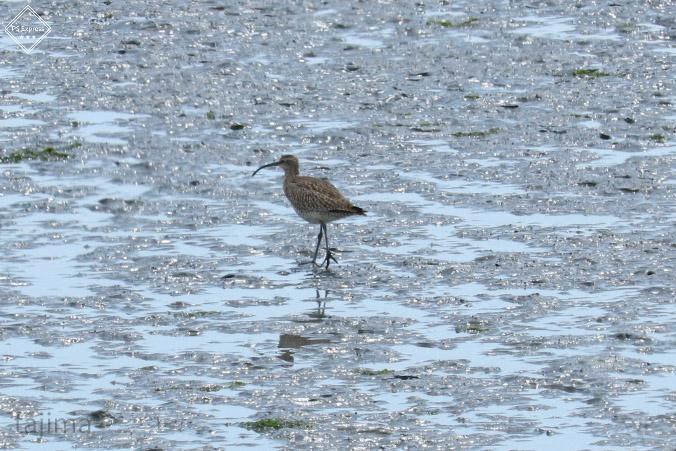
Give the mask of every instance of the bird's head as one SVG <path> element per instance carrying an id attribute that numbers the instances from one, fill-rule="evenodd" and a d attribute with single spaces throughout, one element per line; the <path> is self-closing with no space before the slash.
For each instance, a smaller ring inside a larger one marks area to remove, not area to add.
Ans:
<path id="1" fill-rule="evenodd" d="M 299 162 L 297 158 L 293 155 L 283 155 L 278 161 L 264 165 L 258 168 L 251 176 L 255 176 L 261 169 L 268 167 L 279 166 L 284 170 L 286 175 L 297 175 L 299 172 Z"/>

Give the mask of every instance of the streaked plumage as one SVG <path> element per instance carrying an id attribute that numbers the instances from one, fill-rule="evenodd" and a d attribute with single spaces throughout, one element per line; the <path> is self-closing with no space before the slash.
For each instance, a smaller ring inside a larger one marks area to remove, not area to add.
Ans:
<path id="1" fill-rule="evenodd" d="M 366 211 L 354 205 L 334 186 L 326 179 L 304 176 L 299 175 L 299 161 L 294 155 L 283 155 L 279 161 L 261 166 L 254 172 L 252 176 L 265 167 L 278 166 L 282 167 L 285 172 L 283 187 L 286 196 L 299 216 L 308 222 L 314 224 L 320 224 L 320 231 L 312 263 L 315 264 L 322 237 L 324 234 L 326 245 L 326 256 L 324 260 L 319 266 L 326 264 L 327 269 L 331 260 L 336 261 L 329 248 L 326 223 L 354 215 L 366 215 Z"/>

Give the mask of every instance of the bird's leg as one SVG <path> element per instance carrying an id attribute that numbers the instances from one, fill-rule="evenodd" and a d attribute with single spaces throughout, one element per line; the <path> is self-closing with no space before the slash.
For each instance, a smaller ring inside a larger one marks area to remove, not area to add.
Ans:
<path id="1" fill-rule="evenodd" d="M 314 267 L 315 265 L 316 267 L 316 261 L 318 254 L 319 249 L 323 235 L 323 226 L 322 228 L 320 223 L 320 230 L 318 236 L 317 242 L 313 258 L 311 261 L 302 262 L 301 264 L 308 264 L 312 263 Z"/>
<path id="2" fill-rule="evenodd" d="M 330 250 L 328 238 L 328 234 L 327 227 L 325 223 L 321 223 L 321 228 L 324 229 L 324 235 L 326 246 L 326 255 L 324 261 L 319 266 L 326 264 L 326 268 L 328 269 L 331 260 L 332 260 L 336 263 L 338 263 L 336 259 L 333 256 Z"/>
<path id="3" fill-rule="evenodd" d="M 322 238 L 323 231 L 323 227 L 320 223 L 320 230 L 318 236 L 318 238 L 314 254 L 312 261 L 313 265 L 316 265 L 316 261 Z"/>

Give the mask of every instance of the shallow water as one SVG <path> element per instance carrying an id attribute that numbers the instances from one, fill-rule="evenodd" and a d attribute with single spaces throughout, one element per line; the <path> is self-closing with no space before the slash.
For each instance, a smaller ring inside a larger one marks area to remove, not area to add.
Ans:
<path id="1" fill-rule="evenodd" d="M 6 449 L 258 449 L 392 449 L 670 449 L 675 447 L 676 327 L 674 169 L 673 19 L 667 2 L 588 5 L 550 1 L 548 6 L 473 2 L 376 4 L 304 3 L 279 6 L 149 1 L 141 8 L 116 2 L 36 5 L 54 31 L 28 56 L 3 35 L 0 69 L 0 158 L 20 149 L 52 146 L 71 155 L 69 159 L 0 163 L 0 446 Z M 318 230 L 298 219 L 282 194 L 280 172 L 269 168 L 252 179 L 253 169 L 286 153 L 299 155 L 304 173 L 329 178 L 369 215 L 329 225 L 329 232 L 339 263 L 322 272 L 298 263 L 310 259 Z M 280 418 L 288 427 L 255 430 L 247 422 Z M 0 17 L 13 17 L 22 2 L 3 2 Z"/>

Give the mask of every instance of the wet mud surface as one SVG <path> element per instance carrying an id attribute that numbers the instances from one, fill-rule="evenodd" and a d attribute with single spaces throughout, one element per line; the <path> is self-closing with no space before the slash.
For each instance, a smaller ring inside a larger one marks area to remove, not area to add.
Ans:
<path id="1" fill-rule="evenodd" d="M 142 8 L 116 2 L 31 4 L 52 24 L 53 33 L 27 56 L 5 35 L 0 40 L 0 158 L 0 446 L 9 449 L 230 449 L 234 448 L 393 449 L 672 449 L 676 446 L 675 223 L 674 6 L 669 2 L 532 3 L 510 2 L 366 2 L 225 3 L 207 2 L 145 2 Z M 288 152 L 299 156 L 303 173 L 329 178 L 369 215 L 328 226 L 339 264 L 316 272 L 298 263 L 311 257 L 317 229 L 297 218 L 282 194 L 280 171 L 268 170 L 251 179 L 253 169 Z M 23 5 L 9 1 L 0 5 L 0 17 L 11 18 Z"/>

